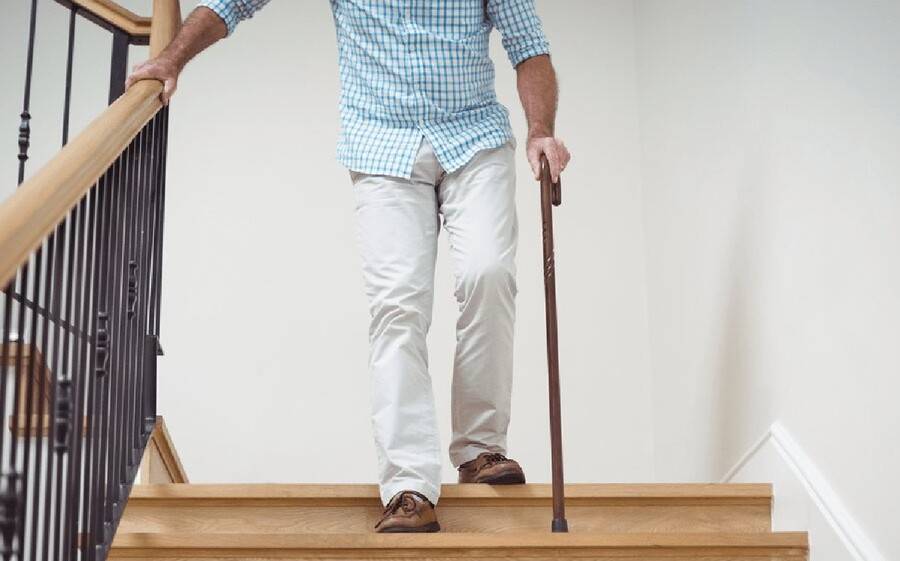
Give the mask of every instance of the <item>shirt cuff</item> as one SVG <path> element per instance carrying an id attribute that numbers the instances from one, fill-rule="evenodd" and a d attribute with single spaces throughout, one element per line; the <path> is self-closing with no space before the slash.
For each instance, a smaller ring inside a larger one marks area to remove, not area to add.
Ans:
<path id="1" fill-rule="evenodd" d="M 198 6 L 202 6 L 207 8 L 214 12 L 223 22 L 226 26 L 227 30 L 227 35 L 231 36 L 240 20 L 238 15 L 231 2 L 220 0 L 203 0 L 198 3 Z"/>
<path id="2" fill-rule="evenodd" d="M 513 67 L 517 66 L 524 61 L 535 56 L 550 54 L 550 49 L 549 42 L 545 40 L 537 40 L 517 46 L 507 50 L 508 57 Z"/>

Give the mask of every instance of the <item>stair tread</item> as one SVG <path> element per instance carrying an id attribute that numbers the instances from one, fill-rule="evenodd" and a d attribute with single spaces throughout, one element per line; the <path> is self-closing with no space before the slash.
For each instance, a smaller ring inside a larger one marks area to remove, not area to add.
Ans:
<path id="1" fill-rule="evenodd" d="M 539 549 L 550 548 L 557 550 L 594 548 L 598 549 L 627 548 L 681 549 L 698 548 L 790 549 L 804 551 L 808 549 L 808 538 L 806 532 L 748 533 L 640 533 L 614 534 L 582 533 L 556 534 L 548 532 L 542 533 L 481 534 L 477 533 L 395 534 L 358 533 L 342 534 L 235 534 L 119 533 L 113 543 L 113 549 L 224 550 L 344 550 L 355 549 L 378 550 L 435 550 L 455 548 L 502 549 Z"/>
<path id="2" fill-rule="evenodd" d="M 617 534 L 583 533 L 556 534 L 549 532 L 541 534 L 532 532 L 526 533 L 492 534 L 474 533 L 392 534 L 364 533 L 330 534 L 266 534 L 122 533 L 116 536 L 113 547 L 191 547 L 214 548 L 372 548 L 389 547 L 393 549 L 472 546 L 477 547 L 566 547 L 599 546 L 611 547 L 652 546 L 668 547 L 688 546 L 775 547 L 807 547 L 807 534 L 802 532 L 740 533 L 623 533 Z"/>
<path id="3" fill-rule="evenodd" d="M 174 502 L 209 501 L 253 501 L 266 503 L 319 504 L 365 502 L 378 501 L 378 486 L 354 484 L 168 484 L 164 485 L 136 485 L 132 490 L 130 504 L 140 504 L 150 501 Z M 603 484 L 566 484 L 566 499 L 572 502 L 641 501 L 710 501 L 723 504 L 766 504 L 772 500 L 772 484 L 710 484 L 698 483 L 670 484 L 666 483 L 640 484 L 607 483 Z M 468 484 L 447 484 L 442 486 L 440 503 L 444 505 L 460 501 L 521 502 L 533 501 L 544 502 L 550 500 L 552 494 L 550 484 L 534 484 L 499 486 Z"/>

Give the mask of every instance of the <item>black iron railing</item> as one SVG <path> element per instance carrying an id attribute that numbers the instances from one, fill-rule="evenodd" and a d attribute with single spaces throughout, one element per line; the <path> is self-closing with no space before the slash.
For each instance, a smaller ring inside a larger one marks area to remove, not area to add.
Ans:
<path id="1" fill-rule="evenodd" d="M 156 361 L 159 354 L 160 294 L 168 111 L 163 108 L 152 117 L 109 167 L 20 265 L 0 294 L 0 418 L 5 426 L 0 431 L 0 560 L 5 561 L 92 561 L 105 559 L 156 418 Z M 19 133 L 19 184 L 25 179 L 30 139 L 30 101 L 38 0 L 31 0 L 24 102 Z M 123 92 L 129 44 L 147 42 L 105 22 L 103 26 L 111 31 L 110 102 Z M 66 80 L 64 85 L 63 144 L 68 142 L 75 22 L 80 14 L 95 22 L 99 19 L 69 2 L 56 0 L 70 9 Z"/>

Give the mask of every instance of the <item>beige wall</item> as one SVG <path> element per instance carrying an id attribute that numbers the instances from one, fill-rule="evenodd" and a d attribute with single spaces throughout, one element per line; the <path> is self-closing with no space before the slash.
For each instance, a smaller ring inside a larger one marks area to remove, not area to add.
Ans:
<path id="1" fill-rule="evenodd" d="M 660 480 L 714 480 L 722 477 L 773 421 L 780 420 L 810 457 L 888 560 L 900 558 L 896 529 L 900 465 L 900 416 L 896 404 L 900 366 L 900 188 L 900 34 L 900 4 L 895 2 L 801 1 L 693 1 L 643 0 L 637 4 L 643 187 L 647 246 L 648 303 L 654 390 L 655 471 Z"/>

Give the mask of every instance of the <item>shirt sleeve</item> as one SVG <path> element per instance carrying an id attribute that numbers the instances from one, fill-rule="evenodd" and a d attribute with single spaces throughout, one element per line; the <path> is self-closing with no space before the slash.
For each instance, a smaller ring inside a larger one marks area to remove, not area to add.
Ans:
<path id="1" fill-rule="evenodd" d="M 198 5 L 208 8 L 218 15 L 226 25 L 228 35 L 231 35 L 240 21 L 251 18 L 253 14 L 267 4 L 270 0 L 201 0 Z"/>
<path id="2" fill-rule="evenodd" d="M 490 22 L 501 33 L 503 45 L 511 63 L 514 67 L 526 59 L 536 56 L 550 53 L 549 44 L 544 34 L 540 20 L 536 14 L 534 0 L 487 0 L 487 15 Z"/>

